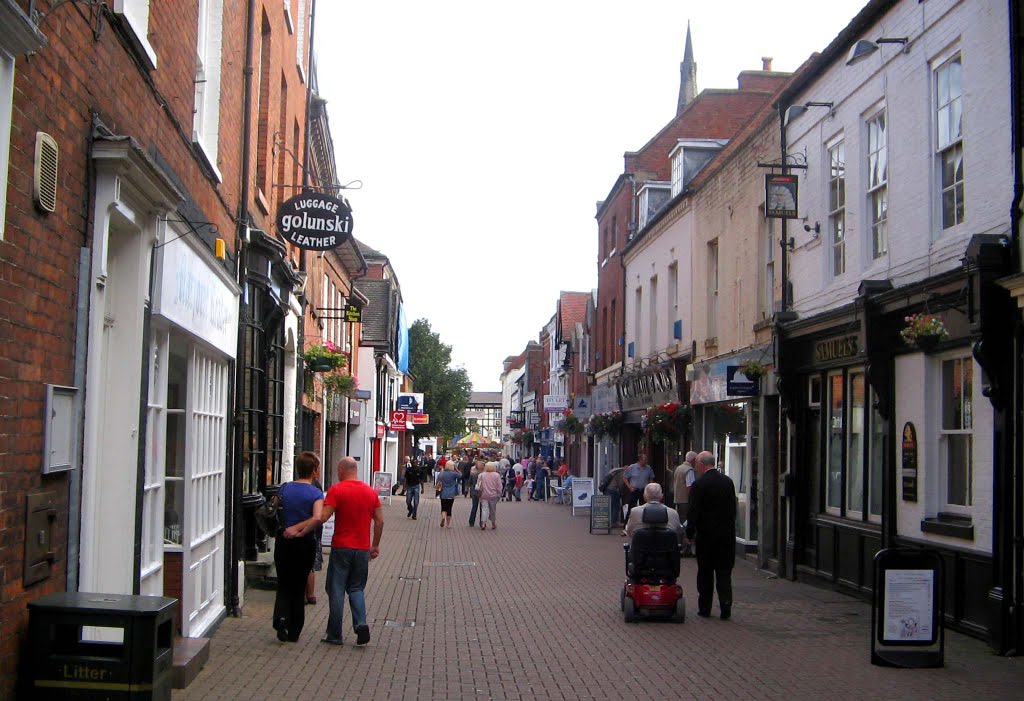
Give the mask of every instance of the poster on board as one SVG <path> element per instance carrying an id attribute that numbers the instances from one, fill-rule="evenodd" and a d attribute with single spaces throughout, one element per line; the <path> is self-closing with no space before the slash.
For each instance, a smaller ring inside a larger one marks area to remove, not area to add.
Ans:
<path id="1" fill-rule="evenodd" d="M 372 477 L 373 481 L 372 486 L 374 490 L 382 501 L 385 499 L 390 506 L 392 495 L 392 487 L 394 483 L 394 475 L 389 472 L 380 471 L 373 473 Z"/>
<path id="2" fill-rule="evenodd" d="M 591 507 L 591 502 L 594 491 L 594 480 L 591 478 L 573 478 L 571 485 L 571 515 L 575 516 L 578 510 L 582 511 L 587 510 Z"/>

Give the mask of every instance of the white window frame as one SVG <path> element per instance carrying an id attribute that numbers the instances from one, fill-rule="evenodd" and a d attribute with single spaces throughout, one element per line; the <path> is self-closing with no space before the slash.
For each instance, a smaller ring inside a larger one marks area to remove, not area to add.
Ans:
<path id="1" fill-rule="evenodd" d="M 10 140 L 13 112 L 13 96 L 15 73 L 15 58 L 0 47 L 0 241 L 4 240 L 5 231 L 8 175 L 9 167 Z"/>
<path id="2" fill-rule="evenodd" d="M 632 332 L 633 340 L 635 344 L 634 349 L 634 356 L 638 357 L 641 355 L 639 346 L 640 334 L 640 323 L 642 316 L 643 306 L 643 290 L 642 286 L 637 286 L 635 290 L 635 314 Z"/>
<path id="3" fill-rule="evenodd" d="M 938 502 L 941 511 L 970 517 L 973 511 L 974 483 L 974 433 L 973 420 L 976 397 L 976 390 L 980 376 L 980 370 L 969 353 L 960 352 L 944 355 L 937 358 L 939 377 L 938 383 L 939 393 L 937 412 L 939 417 L 938 427 L 939 439 L 938 469 L 936 474 L 938 485 Z M 961 368 L 969 366 L 971 375 L 971 392 L 962 395 L 961 417 L 966 417 L 965 424 L 957 428 L 946 426 L 944 407 L 947 389 L 943 369 L 946 363 L 961 361 Z M 966 452 L 969 463 L 966 477 L 967 491 L 967 505 L 949 503 L 948 484 L 949 436 L 962 435 L 968 436 L 968 448 Z"/>
<path id="4" fill-rule="evenodd" d="M 707 320 L 707 331 L 706 335 L 707 339 L 717 338 L 718 328 L 717 322 L 718 316 L 719 286 L 719 243 L 717 238 L 708 243 L 708 287 Z"/>
<path id="5" fill-rule="evenodd" d="M 932 93 L 934 101 L 935 137 L 938 233 L 942 233 L 962 225 L 966 219 L 965 190 L 963 136 L 963 64 L 961 52 L 958 48 L 932 61 Z M 960 64 L 960 92 L 955 95 L 951 93 L 944 102 L 940 97 L 940 85 L 944 72 L 952 66 L 955 62 Z M 960 176 L 959 181 L 955 178 L 949 187 L 943 186 L 943 164 L 946 158 L 959 154 Z M 954 198 L 954 220 L 947 226 L 944 216 L 944 199 L 947 193 L 951 191 Z M 947 122 L 951 128 L 955 121 L 959 133 L 942 136 L 942 122 Z M 954 113 L 959 114 L 959 120 L 951 120 L 950 115 Z M 958 219 L 956 202 L 960 205 L 961 213 Z"/>
<path id="6" fill-rule="evenodd" d="M 659 349 L 658 340 L 658 315 L 657 311 L 658 299 L 658 276 L 654 275 L 650 279 L 649 283 L 650 287 L 649 302 L 649 347 L 648 349 L 649 353 L 654 353 Z"/>
<path id="7" fill-rule="evenodd" d="M 297 0 L 296 35 L 296 66 L 300 81 L 305 84 L 306 78 L 306 60 L 305 49 L 307 41 L 306 32 L 307 27 L 306 16 L 307 0 Z"/>
<path id="8" fill-rule="evenodd" d="M 697 150 L 713 152 L 712 156 L 719 151 L 727 144 L 729 140 L 700 140 L 687 139 L 679 141 L 670 153 L 671 165 L 671 197 L 678 196 L 686 184 L 695 177 L 697 173 L 687 174 L 685 166 L 685 154 L 687 150 L 693 151 Z M 707 165 L 707 161 L 702 168 Z"/>
<path id="9" fill-rule="evenodd" d="M 829 271 L 832 278 L 841 277 L 846 271 L 846 243 L 848 231 L 845 217 L 846 187 L 845 142 L 842 134 L 826 144 L 826 153 L 828 160 L 826 168 L 827 176 L 827 185 L 826 198 L 828 213 L 827 221 L 829 241 Z"/>
<path id="10" fill-rule="evenodd" d="M 668 302 L 667 307 L 671 317 L 670 321 L 674 324 L 674 322 L 679 320 L 678 313 L 679 286 L 678 271 L 679 267 L 678 260 L 673 260 L 668 267 L 668 274 L 667 297 Z"/>
<path id="11" fill-rule="evenodd" d="M 157 69 L 157 56 L 155 51 L 148 39 L 148 24 L 150 12 L 150 0 L 113 0 L 113 10 L 115 15 L 121 18 L 131 32 L 139 50 L 144 58 L 148 61 L 152 69 Z"/>
<path id="12" fill-rule="evenodd" d="M 224 181 L 217 166 L 219 135 L 219 113 L 221 93 L 221 67 L 223 36 L 223 0 L 198 0 L 198 26 L 196 52 L 194 119 L 192 139 L 218 183 Z"/>
<path id="13" fill-rule="evenodd" d="M 888 118 L 886 106 L 882 106 L 865 120 L 865 143 L 867 147 L 867 213 L 866 221 L 868 228 L 869 252 L 871 261 L 888 255 L 888 186 Z M 882 119 L 882 126 L 880 132 L 881 138 L 875 141 L 878 131 L 872 128 Z M 876 217 L 879 213 L 879 204 L 881 204 L 881 216 Z"/>
<path id="14" fill-rule="evenodd" d="M 763 238 L 764 246 L 763 276 L 761 293 L 762 299 L 762 312 L 766 318 L 771 318 L 775 312 L 774 290 L 775 286 L 775 256 L 774 249 L 775 245 L 774 218 L 764 217 L 765 226 Z"/>

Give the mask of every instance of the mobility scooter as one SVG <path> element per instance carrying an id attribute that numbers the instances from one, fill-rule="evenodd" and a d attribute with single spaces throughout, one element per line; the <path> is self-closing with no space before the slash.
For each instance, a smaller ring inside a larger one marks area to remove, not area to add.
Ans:
<path id="1" fill-rule="evenodd" d="M 685 600 L 681 587 L 676 583 L 680 572 L 681 548 L 677 533 L 668 527 L 668 510 L 663 504 L 652 502 L 644 507 L 642 515 L 643 527 L 634 533 L 631 543 L 623 544 L 626 564 L 626 576 L 621 595 L 621 606 L 626 622 L 633 622 L 641 618 L 667 618 L 676 623 L 683 623 L 685 619 Z"/>

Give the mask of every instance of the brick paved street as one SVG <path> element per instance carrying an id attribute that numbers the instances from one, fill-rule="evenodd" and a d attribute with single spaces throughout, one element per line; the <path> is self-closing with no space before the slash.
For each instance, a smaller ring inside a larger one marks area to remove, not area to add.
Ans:
<path id="1" fill-rule="evenodd" d="M 404 500 L 398 498 L 386 511 L 386 524 L 381 557 L 371 565 L 367 597 L 373 638 L 367 648 L 355 648 L 347 611 L 343 648 L 320 644 L 327 616 L 326 596 L 319 592 L 320 604 L 307 608 L 307 625 L 299 644 L 278 643 L 270 624 L 272 593 L 250 590 L 242 618 L 225 620 L 213 638 L 210 661 L 190 687 L 174 694 L 175 700 L 261 698 L 304 699 L 618 699 L 622 698 L 793 699 L 1020 699 L 1024 682 L 1024 660 L 996 658 L 981 641 L 947 632 L 946 668 L 936 670 L 891 670 L 869 664 L 870 605 L 826 590 L 773 578 L 740 561 L 734 575 L 735 601 L 732 621 L 696 617 L 695 562 L 684 559 L 682 580 L 688 603 L 686 623 L 624 623 L 618 605 L 623 560 L 620 536 L 590 536 L 585 517 L 570 518 L 567 507 L 532 503 L 499 504 L 499 529 L 485 532 L 467 526 L 469 499 L 455 501 L 455 524 L 449 531 L 438 528 L 438 500 L 424 499 L 417 522 L 405 518 Z M 393 627 L 384 621 L 415 622 L 413 627 Z M 476 563 L 472 566 L 439 566 L 435 563 Z"/>

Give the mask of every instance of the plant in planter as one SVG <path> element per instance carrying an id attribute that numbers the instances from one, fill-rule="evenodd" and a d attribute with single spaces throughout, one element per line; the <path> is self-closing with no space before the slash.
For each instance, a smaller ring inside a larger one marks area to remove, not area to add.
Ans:
<path id="1" fill-rule="evenodd" d="M 335 343 L 328 341 L 323 344 L 314 345 L 308 348 L 303 355 L 304 361 L 307 369 L 312 372 L 329 372 L 347 364 L 347 357 Z"/>
<path id="2" fill-rule="evenodd" d="M 535 439 L 533 430 L 525 430 L 522 435 L 522 445 L 526 448 L 530 448 L 534 443 Z"/>
<path id="3" fill-rule="evenodd" d="M 767 366 L 756 360 L 749 360 L 740 367 L 740 371 L 750 380 L 755 382 L 767 373 Z"/>
<path id="4" fill-rule="evenodd" d="M 642 428 L 645 432 L 650 431 L 651 441 L 658 443 L 664 443 L 678 439 L 684 432 L 689 425 L 690 415 L 689 408 L 673 401 L 650 408 L 645 415 L 642 422 Z"/>
<path id="5" fill-rule="evenodd" d="M 351 396 L 358 387 L 358 383 L 355 377 L 347 373 L 341 372 L 334 372 L 323 376 L 323 382 L 324 386 L 327 391 L 347 396 Z"/>
<path id="6" fill-rule="evenodd" d="M 621 431 L 623 420 L 622 412 L 617 411 L 595 413 L 588 419 L 586 427 L 589 432 L 595 439 L 600 440 L 606 436 L 617 436 Z"/>
<path id="7" fill-rule="evenodd" d="M 906 324 L 900 332 L 900 336 L 907 345 L 918 348 L 926 352 L 932 350 L 940 342 L 951 338 L 945 327 L 941 316 L 924 313 L 920 313 L 905 317 Z"/>

